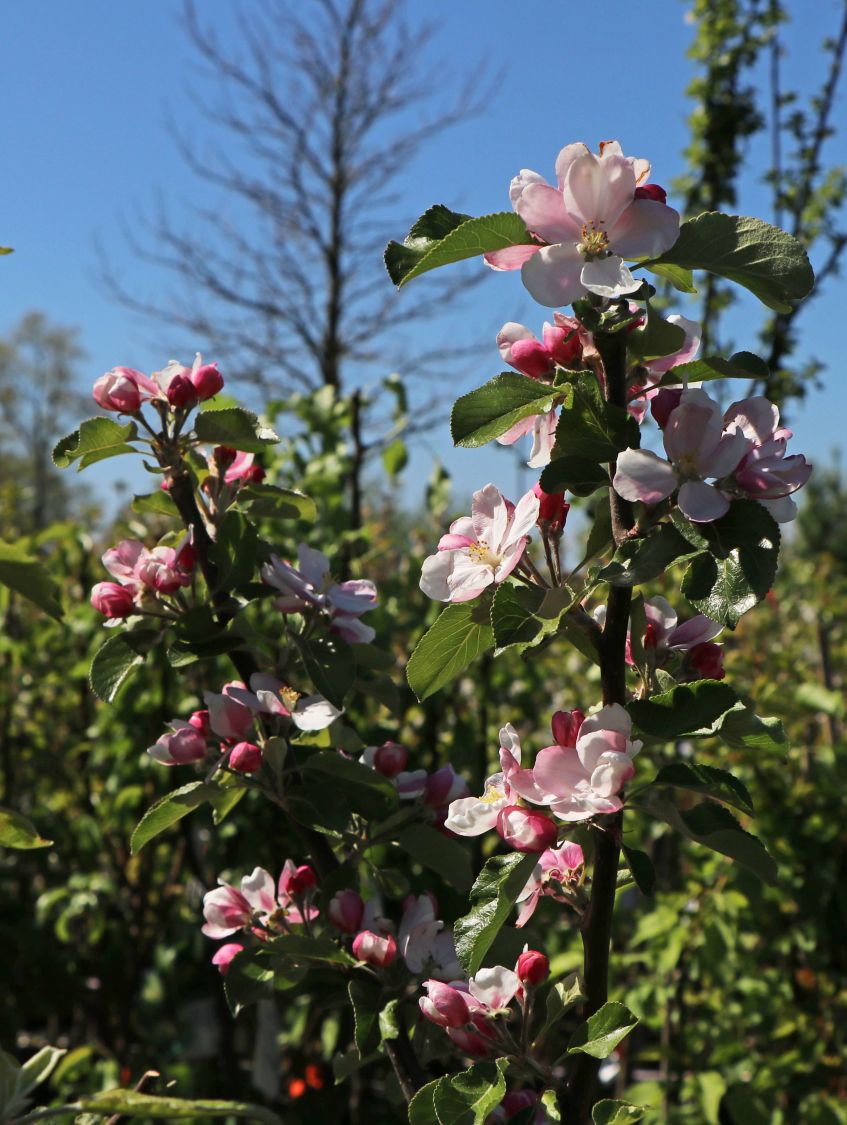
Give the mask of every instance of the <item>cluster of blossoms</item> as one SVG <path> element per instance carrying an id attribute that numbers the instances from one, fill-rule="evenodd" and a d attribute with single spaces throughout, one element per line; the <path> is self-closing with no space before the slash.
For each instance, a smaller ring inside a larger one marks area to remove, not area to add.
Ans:
<path id="1" fill-rule="evenodd" d="M 303 695 L 270 674 L 256 673 L 250 678 L 250 688 L 239 680 L 226 684 L 220 693 L 204 692 L 205 710 L 194 712 L 187 721 L 175 719 L 168 724 L 169 728 L 147 751 L 154 760 L 169 766 L 203 761 L 210 757 L 236 771 L 247 774 L 257 771 L 262 765 L 262 739 L 256 728 L 256 720 L 260 715 L 268 722 L 280 721 L 305 731 L 318 731 L 329 726 L 342 712 L 320 695 Z"/>
<path id="2" fill-rule="evenodd" d="M 375 630 L 360 620 L 361 616 L 377 607 L 377 589 L 373 582 L 366 580 L 348 580 L 337 584 L 331 577 L 329 559 L 321 552 L 301 543 L 298 548 L 298 568 L 275 555 L 261 568 L 261 576 L 264 582 L 280 591 L 281 597 L 274 599 L 274 604 L 283 614 L 318 612 L 328 616 L 330 630 L 350 643 L 369 643 L 375 636 Z"/>
<path id="3" fill-rule="evenodd" d="M 207 457 L 209 474 L 202 486 L 205 493 L 217 501 L 217 506 L 222 508 L 227 506 L 226 502 L 222 502 L 222 494 L 226 489 L 233 495 L 243 486 L 262 483 L 266 475 L 263 467 L 257 463 L 252 452 L 241 451 L 227 446 L 216 446 Z M 162 485 L 167 490 L 169 486 L 167 480 Z M 226 496 L 227 501 L 232 496 Z"/>
<path id="4" fill-rule="evenodd" d="M 164 368 L 148 376 L 137 370 L 123 366 L 116 367 L 99 378 L 94 384 L 93 397 L 101 409 L 124 414 L 136 414 L 144 403 L 161 403 L 173 409 L 189 409 L 217 395 L 225 384 L 216 364 L 204 364 L 198 352 L 191 368 L 171 359 Z"/>
<path id="5" fill-rule="evenodd" d="M 779 523 L 794 519 L 797 509 L 790 496 L 805 484 L 813 470 L 802 455 L 785 456 L 791 431 L 779 425 L 779 408 L 760 395 L 732 404 L 726 412 L 702 389 L 681 390 L 665 388 L 652 399 L 651 412 L 662 430 L 666 460 L 649 450 L 627 449 L 619 455 L 613 485 L 622 498 L 653 506 L 677 493 L 677 503 L 684 516 L 695 522 L 711 522 L 726 514 L 733 498 L 749 498 L 761 502 Z"/>
<path id="6" fill-rule="evenodd" d="M 554 744 L 539 751 L 532 768 L 522 767 L 520 739 L 511 724 L 500 730 L 500 771 L 486 779 L 483 795 L 453 801 L 445 825 L 458 835 L 474 836 L 493 829 L 516 851 L 543 852 L 555 845 L 559 829 L 549 816 L 525 806 L 525 802 L 546 807 L 556 818 L 568 822 L 583 821 L 597 815 L 613 813 L 622 808 L 621 790 L 634 773 L 633 759 L 643 743 L 631 739 L 631 719 L 623 706 L 611 703 L 587 718 L 579 711 L 557 712 L 552 721 Z"/>
<path id="7" fill-rule="evenodd" d="M 273 877 L 264 869 L 257 866 L 249 876 L 243 876 L 239 890 L 220 879 L 218 888 L 207 893 L 203 901 L 204 924 L 201 929 L 204 935 L 215 940 L 229 937 L 243 930 L 261 942 L 277 934 L 289 932 L 292 927 L 307 924 L 319 916 L 312 902 L 317 881 L 315 873 L 309 865 L 296 865 L 287 858 L 275 887 Z M 232 959 L 246 947 L 241 942 L 229 942 L 219 948 L 211 960 L 225 976 Z"/>
<path id="8" fill-rule="evenodd" d="M 677 681 L 703 678 L 724 679 L 723 647 L 715 642 L 715 638 L 723 631 L 723 626 L 704 615 L 698 614 L 679 625 L 676 611 L 664 597 L 656 596 L 644 600 L 646 625 L 641 641 L 645 661 L 650 669 L 669 669 Z M 631 666 L 635 664 L 631 634 L 628 630 L 625 654 L 627 664 Z M 605 619 L 605 606 L 599 606 L 594 613 L 595 620 L 602 625 Z"/>
<path id="9" fill-rule="evenodd" d="M 388 741 L 377 747 L 367 747 L 362 753 L 360 761 L 392 781 L 401 800 L 413 801 L 418 800 L 429 812 L 431 818 L 437 827 L 444 826 L 450 804 L 454 801 L 469 794 L 468 785 L 449 762 L 431 773 L 424 769 L 408 770 L 408 750 L 396 742 Z"/>
<path id="10" fill-rule="evenodd" d="M 115 622 L 137 613 L 154 612 L 165 604 L 162 600 L 173 596 L 182 588 L 191 585 L 195 564 L 195 556 L 190 540 L 186 537 L 178 547 L 157 546 L 150 551 L 138 540 L 123 540 L 102 555 L 104 568 L 118 581 L 97 583 L 91 591 L 91 603 L 96 610 Z"/>

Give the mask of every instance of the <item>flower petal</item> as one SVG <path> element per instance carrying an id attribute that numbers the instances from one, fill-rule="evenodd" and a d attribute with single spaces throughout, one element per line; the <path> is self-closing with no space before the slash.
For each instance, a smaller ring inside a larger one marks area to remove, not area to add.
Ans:
<path id="1" fill-rule="evenodd" d="M 677 486 L 677 475 L 674 467 L 651 451 L 638 449 L 627 449 L 618 454 L 617 465 L 613 485 L 618 494 L 625 499 L 652 505 L 669 496 Z"/>
<path id="2" fill-rule="evenodd" d="M 585 262 L 581 272 L 581 281 L 588 290 L 598 295 L 611 298 L 634 292 L 641 287 L 642 281 L 634 277 L 629 269 L 620 257 L 613 255 L 606 258 Z"/>
<path id="3" fill-rule="evenodd" d="M 580 237 L 580 226 L 566 213 L 562 192 L 550 186 L 535 183 L 528 185 L 515 205 L 515 209 L 532 233 L 547 243 L 576 242 Z"/>
<path id="4" fill-rule="evenodd" d="M 628 259 L 659 256 L 675 244 L 679 235 L 680 217 L 678 212 L 665 204 L 650 199 L 637 199 L 629 204 L 608 232 L 609 246 L 613 253 Z"/>
<path id="5" fill-rule="evenodd" d="M 679 492 L 678 501 L 679 508 L 687 518 L 693 522 L 710 522 L 717 519 L 726 514 L 730 506 L 730 502 L 726 495 L 715 487 L 702 481 L 689 481 L 682 485 Z"/>
<path id="6" fill-rule="evenodd" d="M 511 271 L 519 269 L 534 255 L 542 249 L 540 245 L 527 243 L 508 247 L 502 249 L 489 252 L 483 255 L 484 261 L 488 266 L 496 271 Z"/>
<path id="7" fill-rule="evenodd" d="M 592 222 L 611 231 L 623 211 L 632 203 L 636 186 L 634 169 L 624 156 L 610 155 L 601 160 L 592 153 L 588 152 L 571 162 L 564 179 L 563 192 L 564 206 L 573 219 L 580 224 Z"/>
<path id="8" fill-rule="evenodd" d="M 568 242 L 541 248 L 539 252 L 525 262 L 522 268 L 522 281 L 532 297 L 539 303 L 548 307 L 556 307 L 570 304 L 584 295 L 585 288 L 580 278 L 584 260 L 573 243 Z"/>
<path id="9" fill-rule="evenodd" d="M 429 556 L 424 561 L 419 585 L 421 590 L 432 599 L 446 602 L 450 601 L 451 595 L 449 580 L 458 552 L 451 550 L 443 550 Z"/>

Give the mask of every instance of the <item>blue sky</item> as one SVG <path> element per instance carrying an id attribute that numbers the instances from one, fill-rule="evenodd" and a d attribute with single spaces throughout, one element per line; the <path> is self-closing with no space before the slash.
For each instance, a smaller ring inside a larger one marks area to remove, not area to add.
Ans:
<path id="1" fill-rule="evenodd" d="M 193 199 L 215 204 L 214 193 L 180 164 L 167 128 L 168 115 L 201 139 L 207 129 L 186 92 L 196 62 L 178 27 L 179 0 L 140 4 L 93 0 L 72 4 L 32 0 L 4 7 L 0 21 L 5 46 L 0 78 L 0 241 L 17 251 L 0 262 L 0 332 L 12 326 L 24 312 L 38 307 L 59 323 L 79 326 L 86 351 L 85 384 L 117 363 L 153 370 L 166 359 L 154 328 L 114 304 L 97 283 L 96 238 L 129 287 L 151 294 L 164 279 L 129 253 L 120 226 L 154 205 L 159 193 L 180 209 Z M 432 0 L 425 12 L 441 25 L 441 35 L 422 61 L 436 83 L 483 61 L 503 75 L 485 112 L 435 142 L 411 168 L 402 187 L 404 207 L 411 218 L 435 201 L 475 214 L 506 208 L 508 180 L 522 166 L 550 175 L 557 149 L 572 140 L 620 139 L 626 153 L 650 157 L 655 181 L 667 183 L 682 170 L 689 105 L 683 94 L 693 66 L 684 56 L 693 31 L 680 0 L 577 2 L 570 0 L 461 0 Z M 802 344 L 826 363 L 825 387 L 792 415 L 796 449 L 821 458 L 844 443 L 842 421 L 847 403 L 838 336 L 845 299 L 833 285 L 802 317 Z M 493 275 L 474 297 L 467 325 L 469 336 L 491 335 L 493 349 L 461 390 L 483 382 L 501 368 L 492 338 L 504 320 L 516 319 L 538 330 L 546 314 L 529 300 L 516 275 Z M 464 493 L 493 477 L 512 490 L 518 473 L 514 451 L 451 451 L 446 421 L 413 456 L 407 477 L 416 481 L 427 475 L 434 449 L 456 477 L 457 491 Z M 834 27 L 838 9 L 832 0 L 802 7 L 802 27 L 786 34 L 785 86 L 806 84 L 820 69 L 819 43 Z M 751 148 L 739 211 L 769 218 L 769 196 L 758 180 L 767 153 Z M 228 0 L 202 0 L 200 9 L 225 37 L 234 27 L 236 5 Z M 130 466 L 118 460 L 86 473 L 106 498 Z M 735 346 L 755 348 L 756 316 L 744 304 L 732 323 Z M 185 340 L 185 358 L 204 342 Z M 845 121 L 843 88 L 835 120 Z M 445 317 L 445 331 L 465 330 Z M 397 300 L 398 319 L 403 311 L 404 293 Z"/>

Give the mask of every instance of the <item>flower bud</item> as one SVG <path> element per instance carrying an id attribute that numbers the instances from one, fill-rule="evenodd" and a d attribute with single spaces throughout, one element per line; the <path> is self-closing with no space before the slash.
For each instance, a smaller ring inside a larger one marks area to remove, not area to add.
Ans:
<path id="1" fill-rule="evenodd" d="M 102 409 L 129 414 L 137 412 L 141 404 L 141 392 L 136 377 L 138 373 L 129 368 L 116 367 L 97 379 L 93 388 L 93 398 Z"/>
<path id="2" fill-rule="evenodd" d="M 216 446 L 213 451 L 213 457 L 217 465 L 221 468 L 226 468 L 230 466 L 236 458 L 238 454 L 234 448 L 223 446 Z"/>
<path id="3" fill-rule="evenodd" d="M 230 768 L 239 772 L 252 773 L 258 770 L 262 763 L 262 752 L 258 746 L 249 742 L 243 741 L 237 743 L 230 753 L 228 763 Z"/>
<path id="4" fill-rule="evenodd" d="M 313 869 L 308 864 L 304 864 L 297 867 L 288 880 L 286 888 L 287 893 L 298 896 L 302 895 L 308 890 L 316 885 L 317 881 L 317 877 Z"/>
<path id="5" fill-rule="evenodd" d="M 657 184 L 649 183 L 640 186 L 636 188 L 634 196 L 635 200 L 642 199 L 652 200 L 666 205 L 667 197 L 667 193 L 665 189 Z"/>
<path id="6" fill-rule="evenodd" d="M 212 964 L 217 967 L 221 975 L 225 977 L 228 971 L 231 962 L 245 947 L 239 943 L 231 942 L 223 945 L 217 950 L 212 959 Z"/>
<path id="7" fill-rule="evenodd" d="M 713 642 L 703 642 L 690 649 L 687 655 L 688 663 L 704 678 L 720 680 L 726 676 L 723 663 L 723 650 L 722 646 Z"/>
<path id="8" fill-rule="evenodd" d="M 188 720 L 189 724 L 202 734 L 204 737 L 208 736 L 210 728 L 210 719 L 208 710 L 199 710 L 192 713 Z"/>
<path id="9" fill-rule="evenodd" d="M 502 809 L 497 818 L 496 829 L 501 838 L 517 851 L 538 853 L 555 846 L 558 833 L 557 825 L 544 814 L 516 805 L 510 805 Z"/>
<path id="10" fill-rule="evenodd" d="M 554 714 L 552 720 L 552 731 L 554 740 L 557 745 L 567 748 L 574 748 L 585 716 L 580 710 L 559 711 Z"/>
<path id="11" fill-rule="evenodd" d="M 516 965 L 515 971 L 521 982 L 526 985 L 537 985 L 546 980 L 549 975 L 549 958 L 540 951 L 532 950 L 527 950 L 519 955 Z"/>
<path id="12" fill-rule="evenodd" d="M 327 908 L 327 915 L 331 923 L 344 933 L 352 934 L 357 932 L 361 924 L 364 911 L 364 903 L 360 895 L 354 889 L 345 889 L 338 892 L 330 901 Z"/>
<path id="13" fill-rule="evenodd" d="M 505 1119 L 509 1121 L 530 1107 L 537 1104 L 538 1100 L 538 1094 L 530 1090 L 522 1090 L 508 1093 L 500 1104 L 500 1108 L 504 1111 Z"/>
<path id="14" fill-rule="evenodd" d="M 430 1021 L 443 1028 L 459 1028 L 464 1026 L 471 1020 L 466 994 L 453 986 L 436 980 L 423 981 L 423 988 L 427 990 L 428 996 L 419 998 L 419 1004 L 422 1014 Z"/>
<path id="15" fill-rule="evenodd" d="M 207 754 L 207 745 L 205 736 L 188 724 L 178 726 L 174 720 L 175 729 L 161 736 L 153 746 L 148 748 L 148 753 L 159 763 L 170 766 L 188 764 L 202 760 Z"/>
<path id="16" fill-rule="evenodd" d="M 381 935 L 368 931 L 361 931 L 353 941 L 352 950 L 355 957 L 359 960 L 376 967 L 383 968 L 389 967 L 396 957 L 397 947 L 395 939 L 391 934 Z"/>
<path id="17" fill-rule="evenodd" d="M 574 367 L 580 362 L 582 351 L 582 343 L 579 332 L 580 324 L 575 318 L 567 317 L 557 314 L 555 325 L 545 324 L 543 330 L 543 341 L 552 359 L 557 364 L 566 367 Z"/>
<path id="18" fill-rule="evenodd" d="M 435 808 L 444 806 L 457 799 L 469 795 L 469 791 L 465 780 L 456 773 L 452 765 L 448 764 L 434 772 L 427 778 L 424 794 L 424 803 Z"/>
<path id="19" fill-rule="evenodd" d="M 650 407 L 653 417 L 660 429 L 664 429 L 670 415 L 680 404 L 682 393 L 682 388 L 661 388 L 651 401 Z"/>
<path id="20" fill-rule="evenodd" d="M 223 387 L 224 381 L 217 368 L 215 363 L 203 365 L 191 372 L 190 379 L 195 391 L 197 401 L 203 402 L 215 396 Z"/>
<path id="21" fill-rule="evenodd" d="M 131 615 L 135 609 L 133 588 L 112 582 L 102 582 L 95 585 L 92 589 L 90 598 L 91 604 L 98 612 L 111 619 L 122 619 Z"/>
<path id="22" fill-rule="evenodd" d="M 406 769 L 408 761 L 408 752 L 404 746 L 392 741 L 388 741 L 378 747 L 373 757 L 373 764 L 376 770 L 389 778 L 393 778 Z"/>
<path id="23" fill-rule="evenodd" d="M 569 503 L 565 502 L 564 493 L 545 493 L 539 482 L 534 486 L 533 493 L 539 500 L 539 509 L 538 526 L 546 524 L 549 530 L 555 533 L 560 532 L 564 526 L 570 507 Z"/>
<path id="24" fill-rule="evenodd" d="M 167 401 L 173 408 L 191 408 L 197 404 L 198 400 L 197 392 L 189 374 L 177 374 L 170 381 L 167 388 Z"/>

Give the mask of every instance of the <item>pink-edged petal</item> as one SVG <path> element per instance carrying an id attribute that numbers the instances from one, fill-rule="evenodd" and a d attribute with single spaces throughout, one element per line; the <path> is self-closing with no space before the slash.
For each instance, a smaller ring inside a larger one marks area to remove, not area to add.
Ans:
<path id="1" fill-rule="evenodd" d="M 524 190 L 515 205 L 515 209 L 532 233 L 544 241 L 551 244 L 571 241 L 576 242 L 580 237 L 580 226 L 566 213 L 562 192 L 548 185 L 530 184 Z"/>
<path id="2" fill-rule="evenodd" d="M 507 798 L 491 801 L 483 801 L 478 798 L 470 797 L 453 801 L 450 805 L 444 826 L 458 835 L 467 836 L 479 835 L 495 827 L 500 810 L 508 805 Z"/>
<path id="3" fill-rule="evenodd" d="M 321 551 L 311 548 L 304 544 L 300 544 L 298 548 L 298 565 L 301 573 L 314 587 L 320 587 L 330 570 L 329 560 Z"/>
<path id="4" fill-rule="evenodd" d="M 680 217 L 678 212 L 664 204 L 653 200 L 637 199 L 629 204 L 608 232 L 610 249 L 614 253 L 628 259 L 659 256 L 675 244 L 679 235 Z"/>
<path id="5" fill-rule="evenodd" d="M 736 428 L 740 430 L 758 446 L 769 440 L 777 428 L 779 423 L 779 408 L 763 396 L 755 396 L 733 403 L 724 414 L 724 424 L 727 429 Z"/>
<path id="6" fill-rule="evenodd" d="M 468 985 L 470 994 L 482 1004 L 489 1008 L 496 1009 L 506 1007 L 521 989 L 521 984 L 517 975 L 514 971 L 501 966 L 479 969 Z"/>
<path id="7" fill-rule="evenodd" d="M 587 775 L 594 770 L 599 760 L 607 753 L 625 753 L 629 744 L 626 736 L 622 732 L 605 729 L 581 733 L 577 741 L 577 753 Z"/>
<path id="8" fill-rule="evenodd" d="M 515 928 L 522 928 L 529 921 L 536 909 L 541 893 L 540 889 L 536 888 L 526 899 L 522 908 L 519 913 L 515 923 Z M 521 901 L 520 896 L 517 901 Z"/>
<path id="9" fill-rule="evenodd" d="M 678 501 L 679 508 L 687 518 L 693 522 L 710 522 L 717 519 L 726 514 L 730 506 L 730 502 L 726 495 L 718 489 L 702 481 L 689 481 L 682 485 L 679 492 Z"/>
<path id="10" fill-rule="evenodd" d="M 555 167 L 559 189 L 563 189 L 566 177 L 571 164 L 579 158 L 590 155 L 590 151 L 584 143 L 576 142 L 563 147 L 556 158 Z"/>
<path id="11" fill-rule="evenodd" d="M 605 798 L 614 797 L 634 774 L 635 770 L 632 760 L 628 754 L 608 752 L 601 756 L 591 774 L 590 785 L 596 795 Z"/>
<path id="12" fill-rule="evenodd" d="M 510 181 L 509 194 L 510 201 L 514 208 L 526 188 L 533 184 L 547 185 L 547 181 L 538 173 L 529 169 L 521 169 L 519 173 Z"/>
<path id="13" fill-rule="evenodd" d="M 553 448 L 555 444 L 558 415 L 556 411 L 552 410 L 544 414 L 535 416 L 532 432 L 533 440 L 530 457 L 526 464 L 532 468 L 542 468 L 550 463 Z"/>
<path id="14" fill-rule="evenodd" d="M 499 536 L 495 538 L 495 524 L 500 536 L 505 528 L 508 519 L 508 515 L 502 494 L 493 483 L 488 483 L 481 489 L 474 492 L 472 498 L 472 520 L 474 535 L 477 540 L 485 540 L 491 547 L 500 541 Z"/>
<path id="15" fill-rule="evenodd" d="M 574 243 L 562 243 L 557 245 L 544 247 L 522 266 L 522 281 L 532 297 L 539 303 L 548 307 L 557 307 L 570 304 L 584 295 L 585 289 L 580 277 L 584 262 Z"/>
<path id="16" fill-rule="evenodd" d="M 798 511 L 798 506 L 789 495 L 774 499 L 766 499 L 758 501 L 771 515 L 777 523 L 785 523 L 793 521 L 797 517 Z"/>
<path id="17" fill-rule="evenodd" d="M 665 449 L 669 458 L 676 463 L 689 462 L 693 459 L 699 463 L 713 454 L 721 439 L 720 422 L 711 407 L 716 404 L 704 406 L 697 402 L 684 399 L 672 410 L 664 429 L 663 438 Z"/>
<path id="18" fill-rule="evenodd" d="M 619 811 L 623 806 L 621 799 L 615 796 L 606 798 L 602 797 L 586 786 L 585 790 L 572 796 L 557 802 L 550 806 L 550 811 L 559 818 L 567 822 L 576 822 L 588 819 L 594 816 L 609 814 Z"/>
<path id="19" fill-rule="evenodd" d="M 242 878 L 241 885 L 241 893 L 252 908 L 266 914 L 272 913 L 276 906 L 276 898 L 274 881 L 270 873 L 257 866 L 250 875 Z"/>
<path id="20" fill-rule="evenodd" d="M 587 290 L 601 296 L 611 298 L 634 292 L 641 287 L 642 281 L 634 277 L 629 269 L 620 257 L 613 255 L 612 256 L 587 262 L 583 266 L 580 279 Z"/>
<path id="21" fill-rule="evenodd" d="M 741 432 L 723 435 L 713 450 L 701 463 L 702 475 L 720 478 L 728 475 L 736 468 L 749 450 L 750 440 Z"/>
<path id="22" fill-rule="evenodd" d="M 559 799 L 568 795 L 582 782 L 586 782 L 587 774 L 575 749 L 553 746 L 542 749 L 537 755 L 533 769 L 534 783 L 551 798 Z"/>
<path id="23" fill-rule="evenodd" d="M 457 555 L 455 551 L 446 550 L 438 552 L 426 558 L 423 564 L 419 585 L 421 590 L 432 599 L 446 602 L 450 600 L 451 592 L 449 581 Z"/>
<path id="24" fill-rule="evenodd" d="M 587 153 L 571 161 L 564 179 L 562 194 L 565 208 L 576 223 L 592 222 L 604 226 L 608 233 L 614 226 L 624 210 L 632 203 L 636 185 L 634 171 L 629 161 L 621 156 L 611 155 L 601 160 L 591 153 Z"/>
<path id="25" fill-rule="evenodd" d="M 508 445 L 512 444 L 520 438 L 533 431 L 536 423 L 537 416 L 530 416 L 516 423 L 496 439 L 499 444 Z"/>
<path id="26" fill-rule="evenodd" d="M 677 486 L 677 474 L 672 465 L 649 450 L 626 449 L 618 455 L 616 472 L 613 482 L 613 486 L 618 494 L 625 499 L 652 505 L 669 496 Z"/>
<path id="27" fill-rule="evenodd" d="M 538 518 L 540 503 L 539 499 L 531 489 L 522 496 L 515 508 L 506 538 L 506 543 L 513 543 L 527 535 L 534 527 Z"/>
<path id="28" fill-rule="evenodd" d="M 701 324 L 677 314 L 673 314 L 666 319 L 670 322 L 683 329 L 685 333 L 685 339 L 682 349 L 670 355 L 662 357 L 645 365 L 648 371 L 654 376 L 659 376 L 679 365 L 690 362 L 696 355 L 699 350 L 701 339 Z"/>
<path id="29" fill-rule="evenodd" d="M 494 581 L 494 575 L 490 566 L 472 560 L 462 553 L 454 553 L 455 563 L 448 579 L 448 584 L 450 591 L 450 601 L 464 601 L 473 599 Z"/>
<path id="30" fill-rule="evenodd" d="M 501 561 L 494 572 L 492 580 L 496 583 L 504 582 L 514 570 L 524 553 L 529 539 L 524 537 L 509 545 L 502 554 Z"/>
<path id="31" fill-rule="evenodd" d="M 670 631 L 666 641 L 669 648 L 685 651 L 699 644 L 711 641 L 722 632 L 723 626 L 704 615 L 700 614 L 693 617 Z"/>
<path id="32" fill-rule="evenodd" d="M 657 635 L 656 639 L 659 643 L 664 640 L 669 632 L 677 625 L 677 614 L 665 597 L 656 596 L 645 600 L 644 607 L 647 620 L 654 628 Z"/>
<path id="33" fill-rule="evenodd" d="M 580 727 L 580 732 L 577 742 L 579 746 L 579 737 L 601 730 L 607 730 L 622 734 L 628 738 L 631 734 L 632 722 L 630 715 L 622 705 L 616 703 L 606 705 L 584 719 Z"/>
<path id="34" fill-rule="evenodd" d="M 483 255 L 486 265 L 496 271 L 513 271 L 523 268 L 521 267 L 543 248 L 539 245 L 533 244 L 520 244 L 489 252 Z"/>

